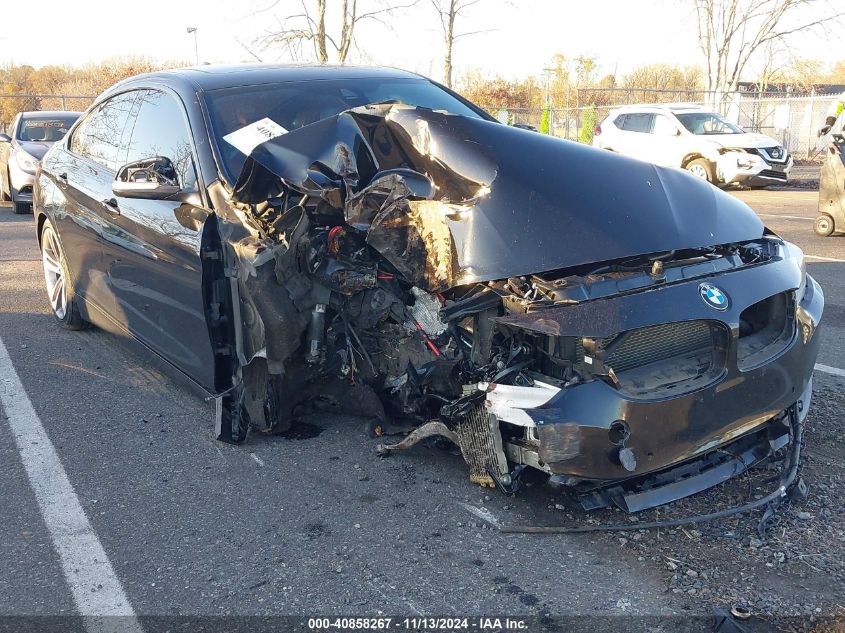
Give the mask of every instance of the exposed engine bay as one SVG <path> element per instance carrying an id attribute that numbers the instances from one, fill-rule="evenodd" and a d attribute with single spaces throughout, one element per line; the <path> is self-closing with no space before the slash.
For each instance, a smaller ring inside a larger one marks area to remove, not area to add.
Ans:
<path id="1" fill-rule="evenodd" d="M 784 410 L 802 400 L 805 416 L 822 294 L 781 238 L 767 232 L 750 211 L 717 208 L 722 202 L 683 175 L 649 169 L 631 177 L 648 189 L 660 183 L 660 195 L 610 213 L 599 204 L 593 218 L 549 210 L 566 192 L 538 191 L 536 183 L 525 184 L 505 158 L 509 137 L 486 145 L 472 127 L 496 124 L 402 106 L 384 104 L 347 112 L 264 143 L 254 150 L 231 196 L 247 235 L 228 235 L 224 217 L 204 240 L 210 329 L 219 357 L 217 436 L 223 441 L 242 442 L 250 428 L 269 433 L 287 430 L 304 401 L 333 400 L 346 412 L 368 417 L 377 436 L 396 423 L 411 431 L 400 443 L 378 445 L 383 453 L 400 450 L 430 436 L 444 436 L 459 445 L 473 482 L 512 492 L 523 468 L 533 467 L 580 493 L 586 509 L 616 503 L 632 511 L 671 500 L 717 483 L 709 473 L 747 467 L 790 441 Z M 629 210 L 652 202 L 664 208 L 662 229 L 632 228 Z M 699 195 L 709 210 L 682 224 L 674 200 L 688 201 Z M 712 449 L 735 442 L 740 463 L 716 456 Z M 778 361 L 790 364 L 758 379 L 753 370 Z M 539 153 L 557 151 L 561 142 L 540 139 Z M 697 479 L 701 480 L 666 494 L 666 484 Z M 635 491 L 621 489 L 618 482 L 636 479 Z M 532 142 L 531 132 L 506 130 Z"/>

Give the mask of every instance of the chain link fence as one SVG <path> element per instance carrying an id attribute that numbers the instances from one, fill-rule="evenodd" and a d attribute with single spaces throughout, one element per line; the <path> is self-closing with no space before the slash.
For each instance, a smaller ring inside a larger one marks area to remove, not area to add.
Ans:
<path id="1" fill-rule="evenodd" d="M 729 93 L 709 93 L 704 91 L 686 90 L 617 89 L 574 89 L 569 107 L 534 108 L 487 105 L 486 109 L 501 121 L 513 124 L 527 125 L 561 138 L 588 143 L 592 141 L 594 126 L 606 118 L 611 111 L 623 105 L 680 103 L 695 104 L 719 112 L 748 132 L 757 132 L 774 138 L 798 160 L 811 160 L 819 157 L 819 142 L 817 131 L 824 124 L 826 113 L 835 95 L 772 93 L 744 91 Z"/>
<path id="2" fill-rule="evenodd" d="M 538 130 L 548 129 L 549 133 L 560 138 L 591 143 L 595 125 L 605 119 L 612 110 L 623 105 L 654 103 L 694 103 L 720 112 L 749 132 L 758 132 L 772 137 L 788 149 L 796 159 L 812 159 L 818 156 L 817 130 L 823 125 L 828 108 L 834 95 L 772 93 L 743 91 L 731 93 L 711 93 L 695 90 L 664 90 L 625 88 L 592 88 L 571 90 L 566 107 L 537 108 L 504 106 L 497 104 L 479 104 L 503 122 L 530 126 Z M 0 130 L 5 131 L 18 111 L 46 110 L 83 111 L 90 105 L 95 97 L 74 95 L 26 95 L 0 94 Z"/>
<path id="3" fill-rule="evenodd" d="M 34 94 L 25 95 L 17 94 L 0 94 L 0 129 L 5 132 L 18 112 L 35 111 L 84 111 L 94 100 L 95 96 Z"/>

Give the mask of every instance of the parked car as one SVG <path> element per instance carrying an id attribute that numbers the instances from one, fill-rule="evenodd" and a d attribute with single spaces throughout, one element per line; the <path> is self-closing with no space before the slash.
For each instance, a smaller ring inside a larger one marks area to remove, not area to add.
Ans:
<path id="1" fill-rule="evenodd" d="M 814 223 L 814 230 L 817 235 L 826 237 L 845 233 L 845 154 L 845 134 L 839 132 L 831 134 L 826 154 L 820 170 L 820 183 L 818 210 L 819 214 Z"/>
<path id="2" fill-rule="evenodd" d="M 52 111 L 36 111 L 34 112 L 21 112 L 14 118 L 10 127 L 11 135 L 0 133 L 0 200 L 13 202 L 13 212 L 19 214 L 30 212 L 32 203 L 32 190 L 35 172 L 41 158 L 53 143 L 63 138 L 68 130 L 82 113 L 76 112 Z"/>
<path id="3" fill-rule="evenodd" d="M 677 105 L 657 105 L 627 106 L 612 110 L 595 130 L 592 145 L 662 166 L 682 168 L 696 176 L 718 185 L 736 184 L 750 186 L 762 186 L 787 183 L 793 163 L 792 157 L 776 140 L 762 134 L 748 133 L 721 115 L 705 110 L 698 106 L 681 104 Z"/>
<path id="4" fill-rule="evenodd" d="M 808 410 L 823 300 L 821 289 L 805 271 L 801 250 L 768 231 L 747 205 L 690 175 L 502 124 L 448 89 L 419 76 L 395 70 L 345 67 L 258 67 L 179 69 L 138 76 L 107 90 L 43 160 L 35 188 L 36 224 L 50 305 L 59 323 L 73 330 L 90 323 L 137 338 L 215 397 L 215 436 L 226 442 L 242 442 L 250 429 L 275 434 L 296 423 L 303 404 L 318 398 L 369 418 L 377 435 L 398 421 L 416 429 L 403 443 L 381 447 L 396 451 L 435 433 L 459 444 L 473 481 L 512 490 L 526 466 L 566 484 L 587 508 L 615 502 L 630 510 L 657 505 L 713 485 L 791 442 Z"/>

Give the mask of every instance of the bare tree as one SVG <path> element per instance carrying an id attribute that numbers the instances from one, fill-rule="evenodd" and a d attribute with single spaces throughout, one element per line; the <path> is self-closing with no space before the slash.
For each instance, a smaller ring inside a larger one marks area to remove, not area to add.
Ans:
<path id="1" fill-rule="evenodd" d="M 758 49 L 774 42 L 782 42 L 797 33 L 810 30 L 838 20 L 845 14 L 838 0 L 834 6 L 833 0 L 694 0 L 697 20 L 699 45 L 706 59 L 706 88 L 717 97 L 722 93 L 735 90 L 749 61 Z"/>
<path id="2" fill-rule="evenodd" d="M 824 65 L 822 61 L 818 60 L 800 58 L 790 55 L 787 50 L 765 50 L 764 63 L 755 82 L 755 88 L 761 92 L 787 90 L 805 92 L 810 91 L 817 83 L 822 83 L 824 76 Z"/>
<path id="3" fill-rule="evenodd" d="M 783 79 L 784 73 L 788 67 L 789 63 L 789 57 L 782 42 L 777 41 L 767 42 L 763 48 L 762 57 L 762 64 L 755 80 L 755 88 L 760 92 L 767 92 L 772 85 L 778 83 Z"/>
<path id="4" fill-rule="evenodd" d="M 593 81 L 598 65 L 598 59 L 594 56 L 583 54 L 574 59 L 575 65 L 576 83 L 576 87 L 590 85 Z"/>
<path id="5" fill-rule="evenodd" d="M 835 84 L 845 84 L 845 60 L 840 60 L 830 64 L 829 70 L 822 78 L 823 82 Z"/>
<path id="6" fill-rule="evenodd" d="M 455 33 L 455 23 L 458 17 L 473 5 L 477 4 L 482 0 L 429 0 L 438 13 L 443 32 L 445 48 L 443 81 L 446 86 L 451 88 L 453 74 L 452 57 L 454 42 L 460 38 L 480 33 L 485 31 L 475 31 Z"/>
<path id="7" fill-rule="evenodd" d="M 411 0 L 398 4 L 390 0 L 368 0 L 363 11 L 356 0 L 340 0 L 336 3 L 329 0 L 301 0 L 301 11 L 278 20 L 278 28 L 268 32 L 258 40 L 265 49 L 281 45 L 286 47 L 293 58 L 299 58 L 303 43 L 311 42 L 316 58 L 320 63 L 328 63 L 330 46 L 335 52 L 336 61 L 341 64 L 346 62 L 354 41 L 356 26 L 361 22 L 367 20 L 375 20 L 387 26 L 386 18 L 394 11 L 410 7 L 416 4 L 417 0 Z M 337 29 L 333 35 L 327 27 L 327 18 L 336 17 Z M 271 10 L 279 4 L 278 0 L 261 12 Z"/>
<path id="8" fill-rule="evenodd" d="M 655 63 L 638 66 L 623 78 L 623 87 L 633 89 L 644 88 L 668 91 L 667 98 L 674 98 L 672 91 L 676 91 L 675 95 L 681 91 L 690 92 L 700 90 L 703 77 L 701 69 L 696 66 L 682 66 L 665 63 Z M 654 98 L 660 98 L 656 94 Z"/>

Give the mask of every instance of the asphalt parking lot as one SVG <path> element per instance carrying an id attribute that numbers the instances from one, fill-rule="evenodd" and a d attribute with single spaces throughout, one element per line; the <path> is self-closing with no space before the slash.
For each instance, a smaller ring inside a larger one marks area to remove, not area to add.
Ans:
<path id="1" fill-rule="evenodd" d="M 419 447 L 407 454 L 379 460 L 360 420 L 323 412 L 286 437 L 254 437 L 236 448 L 212 440 L 212 406 L 178 376 L 137 345 L 97 330 L 70 333 L 59 328 L 48 311 L 32 219 L 0 207 L 0 337 L 54 454 L 38 434 L 22 433 L 0 409 L 0 597 L 0 615 L 73 615 L 82 596 L 112 607 L 111 614 L 137 614 L 147 629 L 150 616 L 477 615 L 708 616 L 713 606 L 745 602 L 760 619 L 754 630 L 767 630 L 772 619 L 784 626 L 812 628 L 820 617 L 845 615 L 842 467 L 845 346 L 842 339 L 845 309 L 845 238 L 818 238 L 811 231 L 818 197 L 816 191 L 774 189 L 733 193 L 756 210 L 770 228 L 805 249 L 809 271 L 822 284 L 826 297 L 822 349 L 815 378 L 816 400 L 806 437 L 810 496 L 805 507 L 792 507 L 769 542 L 756 544 L 756 516 L 658 535 L 640 533 L 552 536 L 509 535 L 497 532 L 490 523 L 547 523 L 632 520 L 616 511 L 582 516 L 558 508 L 555 493 L 537 485 L 514 499 L 470 485 L 460 456 L 435 448 Z M 73 519 L 77 499 L 84 516 L 58 524 L 75 526 L 107 559 L 94 562 L 64 545 L 69 541 L 42 512 L 51 503 Z M 750 479 L 656 513 L 661 517 L 727 502 L 756 483 Z M 30 483 L 31 453 L 59 457 L 42 463 L 36 475 L 56 485 L 38 488 Z M 0 361 L 0 390 L 15 390 L 17 380 Z M 649 630 L 682 631 L 680 623 L 652 621 Z M 21 453 L 20 441 L 35 442 L 35 449 Z M 609 617 L 608 629 L 620 624 Z"/>

